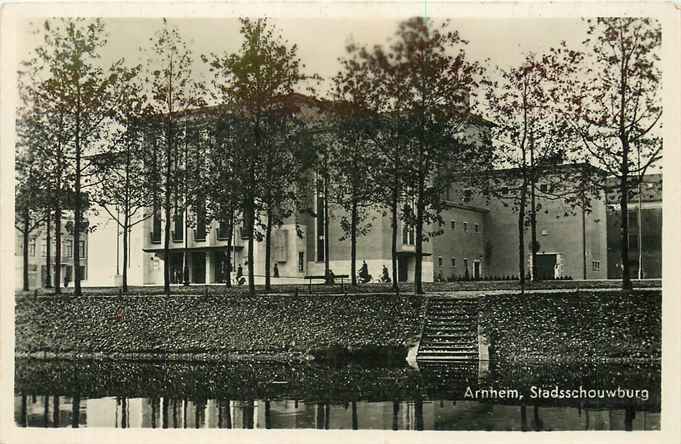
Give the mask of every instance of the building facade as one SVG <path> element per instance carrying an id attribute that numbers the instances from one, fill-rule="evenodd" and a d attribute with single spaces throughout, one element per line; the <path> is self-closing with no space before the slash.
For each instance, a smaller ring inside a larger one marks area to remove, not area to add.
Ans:
<path id="1" fill-rule="evenodd" d="M 75 274 L 73 260 L 75 248 L 79 248 L 82 285 L 87 285 L 88 274 L 89 270 L 88 261 L 89 256 L 88 251 L 89 242 L 87 229 L 84 229 L 81 233 L 79 246 L 74 244 L 73 229 L 73 217 L 64 217 L 62 221 L 61 238 L 61 263 L 60 270 L 61 279 L 60 286 L 66 283 L 72 287 Z M 28 274 L 29 278 L 29 288 L 34 289 L 48 286 L 47 252 L 47 226 L 43 225 L 29 234 L 28 252 L 29 268 Z M 15 256 L 16 268 L 16 288 L 23 288 L 23 245 L 23 234 L 17 229 Z M 56 244 L 54 220 L 50 228 L 50 285 L 55 286 L 56 272 Z"/>
<path id="2" fill-rule="evenodd" d="M 643 177 L 640 190 L 636 187 L 630 195 L 628 206 L 628 250 L 631 278 L 662 278 L 662 174 L 650 174 Z M 609 182 L 609 187 L 612 191 L 607 194 L 607 214 L 608 278 L 621 278 L 622 271 L 621 244 L 620 234 L 621 212 L 616 181 Z"/>

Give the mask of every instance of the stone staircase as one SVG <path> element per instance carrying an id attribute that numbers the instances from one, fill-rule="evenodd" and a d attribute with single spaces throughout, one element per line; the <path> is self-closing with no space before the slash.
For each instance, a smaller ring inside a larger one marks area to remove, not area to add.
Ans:
<path id="1" fill-rule="evenodd" d="M 417 362 L 436 361 L 440 362 L 445 361 L 455 362 L 468 361 L 478 361 L 479 357 L 478 340 L 478 304 L 477 299 L 431 298 L 428 302 L 417 357 Z"/>

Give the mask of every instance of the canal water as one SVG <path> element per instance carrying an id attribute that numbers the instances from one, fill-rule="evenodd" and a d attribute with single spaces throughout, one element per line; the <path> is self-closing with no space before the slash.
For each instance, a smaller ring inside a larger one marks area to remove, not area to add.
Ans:
<path id="1" fill-rule="evenodd" d="M 236 363 L 224 364 L 87 361 L 47 361 L 20 359 L 16 362 L 15 387 L 15 421 L 21 427 L 199 428 L 250 429 L 331 429 L 543 431 L 580 430 L 660 430 L 660 364 L 612 365 L 542 365 L 498 364 L 490 369 L 482 369 L 477 363 L 453 365 L 429 365 L 416 370 L 398 363 L 379 367 L 345 363 L 325 364 Z"/>

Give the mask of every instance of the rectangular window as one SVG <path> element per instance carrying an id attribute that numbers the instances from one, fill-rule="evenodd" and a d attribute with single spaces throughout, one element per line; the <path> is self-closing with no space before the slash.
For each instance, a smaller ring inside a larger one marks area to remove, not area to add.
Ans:
<path id="1" fill-rule="evenodd" d="M 207 232 L 206 206 L 205 202 L 205 198 L 199 197 L 199 202 L 196 209 L 196 218 L 195 241 L 205 241 Z"/>
<path id="2" fill-rule="evenodd" d="M 443 259 L 442 257 L 438 257 L 438 266 L 441 267 L 443 266 Z"/>
<path id="3" fill-rule="evenodd" d="M 176 209 L 174 216 L 174 220 L 172 237 L 173 241 L 178 242 L 183 241 L 184 237 L 184 215 L 182 210 Z"/>
<path id="4" fill-rule="evenodd" d="M 463 231 L 466 232 L 467 232 L 468 224 L 469 223 L 465 222 L 463 224 Z"/>
<path id="5" fill-rule="evenodd" d="M 402 241 L 403 245 L 415 245 L 415 228 L 413 228 L 406 224 L 403 224 L 402 237 Z"/>
<path id="6" fill-rule="evenodd" d="M 65 242 L 64 245 L 64 257 L 69 258 L 71 258 L 73 255 L 73 244 L 70 242 Z"/>
<path id="7" fill-rule="evenodd" d="M 42 256 L 45 257 L 47 256 L 47 243 L 45 239 L 41 244 Z"/>
<path id="8" fill-rule="evenodd" d="M 474 230 L 477 234 L 479 231 L 479 224 L 476 223 L 474 226 Z"/>
<path id="9" fill-rule="evenodd" d="M 220 221 L 218 226 L 217 235 L 217 239 L 220 240 L 228 240 L 228 226 L 227 222 L 223 221 Z"/>
<path id="10" fill-rule="evenodd" d="M 29 256 L 35 256 L 36 250 L 36 241 L 34 240 L 30 240 L 29 243 Z"/>
<path id="11" fill-rule="evenodd" d="M 81 281 L 86 280 L 87 278 L 86 274 L 86 270 L 85 266 L 81 265 L 79 267 Z"/>
<path id="12" fill-rule="evenodd" d="M 303 273 L 304 271 L 304 252 L 300 251 L 299 253 L 298 251 L 298 271 L 299 273 Z"/>
<path id="13" fill-rule="evenodd" d="M 540 190 L 542 193 L 546 193 L 548 190 L 548 188 L 547 184 L 541 184 L 540 186 Z"/>
<path id="14" fill-rule="evenodd" d="M 162 223 L 161 218 L 161 209 L 159 203 L 154 201 L 153 214 L 152 226 L 151 237 L 151 243 L 161 243 L 161 227 Z"/>
<path id="15" fill-rule="evenodd" d="M 86 257 L 86 242 L 82 240 L 81 239 L 79 246 L 79 256 L 82 258 Z"/>
<path id="16" fill-rule="evenodd" d="M 470 202 L 472 197 L 472 190 L 470 189 L 466 189 L 463 191 L 464 197 L 464 202 Z"/>
<path id="17" fill-rule="evenodd" d="M 452 257 L 451 260 L 451 267 L 454 268 L 456 267 L 456 258 Z"/>
<path id="18" fill-rule="evenodd" d="M 454 230 L 456 229 L 456 221 L 452 220 L 451 223 L 451 229 Z"/>
<path id="19" fill-rule="evenodd" d="M 593 271 L 600 271 L 600 261 L 592 261 L 592 267 Z"/>

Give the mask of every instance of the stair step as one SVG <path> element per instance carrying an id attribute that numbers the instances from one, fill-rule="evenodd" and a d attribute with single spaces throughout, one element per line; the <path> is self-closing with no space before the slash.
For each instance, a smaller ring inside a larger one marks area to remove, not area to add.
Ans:
<path id="1" fill-rule="evenodd" d="M 419 348 L 419 350 L 423 350 L 424 353 L 432 351 L 440 351 L 463 352 L 477 354 L 479 348 L 468 346 L 446 345 L 437 345 L 429 344 Z"/>
<path id="2" fill-rule="evenodd" d="M 477 326 L 471 325 L 461 325 L 439 324 L 427 324 L 424 329 L 424 335 L 428 332 L 460 332 L 473 334 L 477 334 Z"/>
<path id="3" fill-rule="evenodd" d="M 459 356 L 464 355 L 469 356 L 473 356 L 478 357 L 477 349 L 464 348 L 466 349 L 452 349 L 430 348 L 424 348 L 423 350 L 419 349 L 418 355 L 426 355 L 430 354 L 441 355 L 454 355 Z"/>

